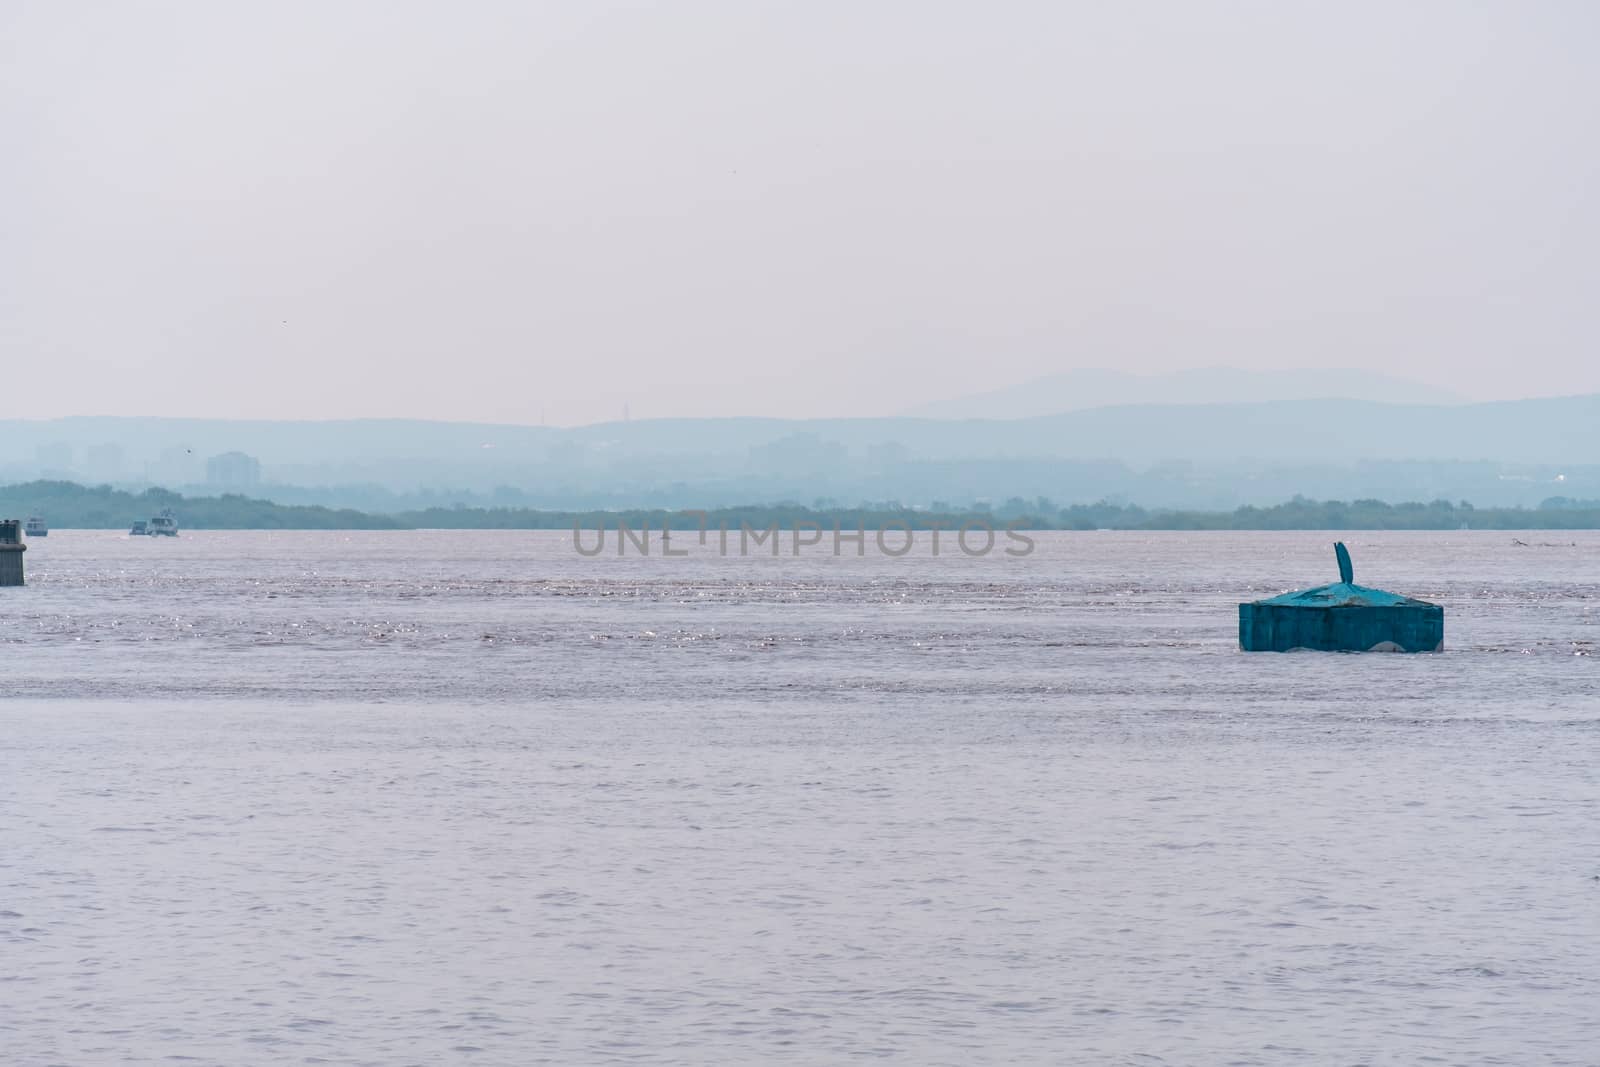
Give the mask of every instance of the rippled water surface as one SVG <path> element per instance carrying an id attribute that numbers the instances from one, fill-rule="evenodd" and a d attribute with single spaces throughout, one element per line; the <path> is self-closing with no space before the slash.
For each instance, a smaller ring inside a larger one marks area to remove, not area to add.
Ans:
<path id="1" fill-rule="evenodd" d="M 683 1064 L 888 1060 L 916 1064 L 1600 1064 L 1600 534 L 1352 534 L 1357 581 L 1442 603 L 1447 651 L 1429 656 L 1245 655 L 1236 650 L 1236 603 L 1335 578 L 1328 534 L 1047 534 L 1030 557 L 833 556 L 829 545 L 775 558 L 579 557 L 563 533 L 188 533 L 173 541 L 59 530 L 27 552 L 29 585 L 0 596 L 0 1063 Z"/>

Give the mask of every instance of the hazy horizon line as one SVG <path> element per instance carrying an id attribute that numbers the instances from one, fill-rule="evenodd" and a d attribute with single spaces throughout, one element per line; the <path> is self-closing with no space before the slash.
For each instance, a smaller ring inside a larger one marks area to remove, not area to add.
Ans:
<path id="1" fill-rule="evenodd" d="M 1352 396 L 1325 395 L 1259 400 L 1135 401 L 1102 404 L 1022 416 L 948 416 L 893 413 L 878 415 L 815 415 L 799 416 L 743 414 L 635 416 L 578 423 L 495 421 L 456 417 L 419 415 L 249 416 L 146 413 L 134 414 L 78 413 L 42 416 L 0 416 L 0 422 L 41 424 L 77 420 L 133 422 L 151 420 L 183 422 L 319 424 L 357 422 L 406 422 L 561 431 L 640 423 L 743 421 L 797 424 L 818 422 L 839 423 L 885 422 L 918 423 L 1015 423 L 1050 419 L 1096 411 L 1145 408 L 1177 408 L 1260 407 L 1324 403 L 1347 403 L 1389 408 L 1464 409 L 1508 404 L 1581 399 L 1600 396 L 1600 392 L 1579 392 L 1451 402 L 1391 401 Z"/>

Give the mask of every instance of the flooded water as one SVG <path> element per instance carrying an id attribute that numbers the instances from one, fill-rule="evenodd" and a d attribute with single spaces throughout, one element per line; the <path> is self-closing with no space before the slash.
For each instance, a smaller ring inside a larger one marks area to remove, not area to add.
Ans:
<path id="1" fill-rule="evenodd" d="M 880 1059 L 915 1064 L 1585 1064 L 1600 1061 L 1600 534 L 1351 534 L 1357 581 L 1444 604 L 1447 651 L 1426 656 L 1239 653 L 1236 603 L 1336 578 L 1329 534 L 1046 534 L 1030 556 L 870 555 L 730 558 L 580 557 L 564 533 L 192 533 L 162 541 L 55 530 L 27 552 L 29 586 L 0 593 L 0 1060 L 8 1064 L 814 1064 Z"/>

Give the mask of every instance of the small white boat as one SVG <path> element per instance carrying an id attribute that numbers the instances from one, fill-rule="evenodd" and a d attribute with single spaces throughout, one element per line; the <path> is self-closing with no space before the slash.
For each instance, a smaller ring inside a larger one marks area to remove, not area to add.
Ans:
<path id="1" fill-rule="evenodd" d="M 48 526 L 40 516 L 32 516 L 27 519 L 25 527 L 25 534 L 30 538 L 45 537 L 49 534 Z"/>
<path id="2" fill-rule="evenodd" d="M 149 532 L 148 529 L 148 524 L 146 520 L 135 520 L 132 524 L 129 533 L 130 536 L 147 536 Z"/>
<path id="3" fill-rule="evenodd" d="M 175 519 L 172 515 L 171 509 L 164 509 L 161 514 L 150 519 L 147 528 L 147 535 L 152 536 L 178 536 L 178 526 Z"/>

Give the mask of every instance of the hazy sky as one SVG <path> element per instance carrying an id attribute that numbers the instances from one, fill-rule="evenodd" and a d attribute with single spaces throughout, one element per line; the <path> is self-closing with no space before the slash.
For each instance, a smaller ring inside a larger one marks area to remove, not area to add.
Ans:
<path id="1" fill-rule="evenodd" d="M 1079 366 L 1158 371 L 1198 365 L 1367 367 L 1443 384 L 1480 398 L 1600 391 L 1600 66 L 1600 5 L 1586 2 L 830 2 L 284 2 L 0 2 L 0 417 L 113 414 L 279 417 L 414 416 L 573 424 L 621 416 L 877 414 Z"/>

